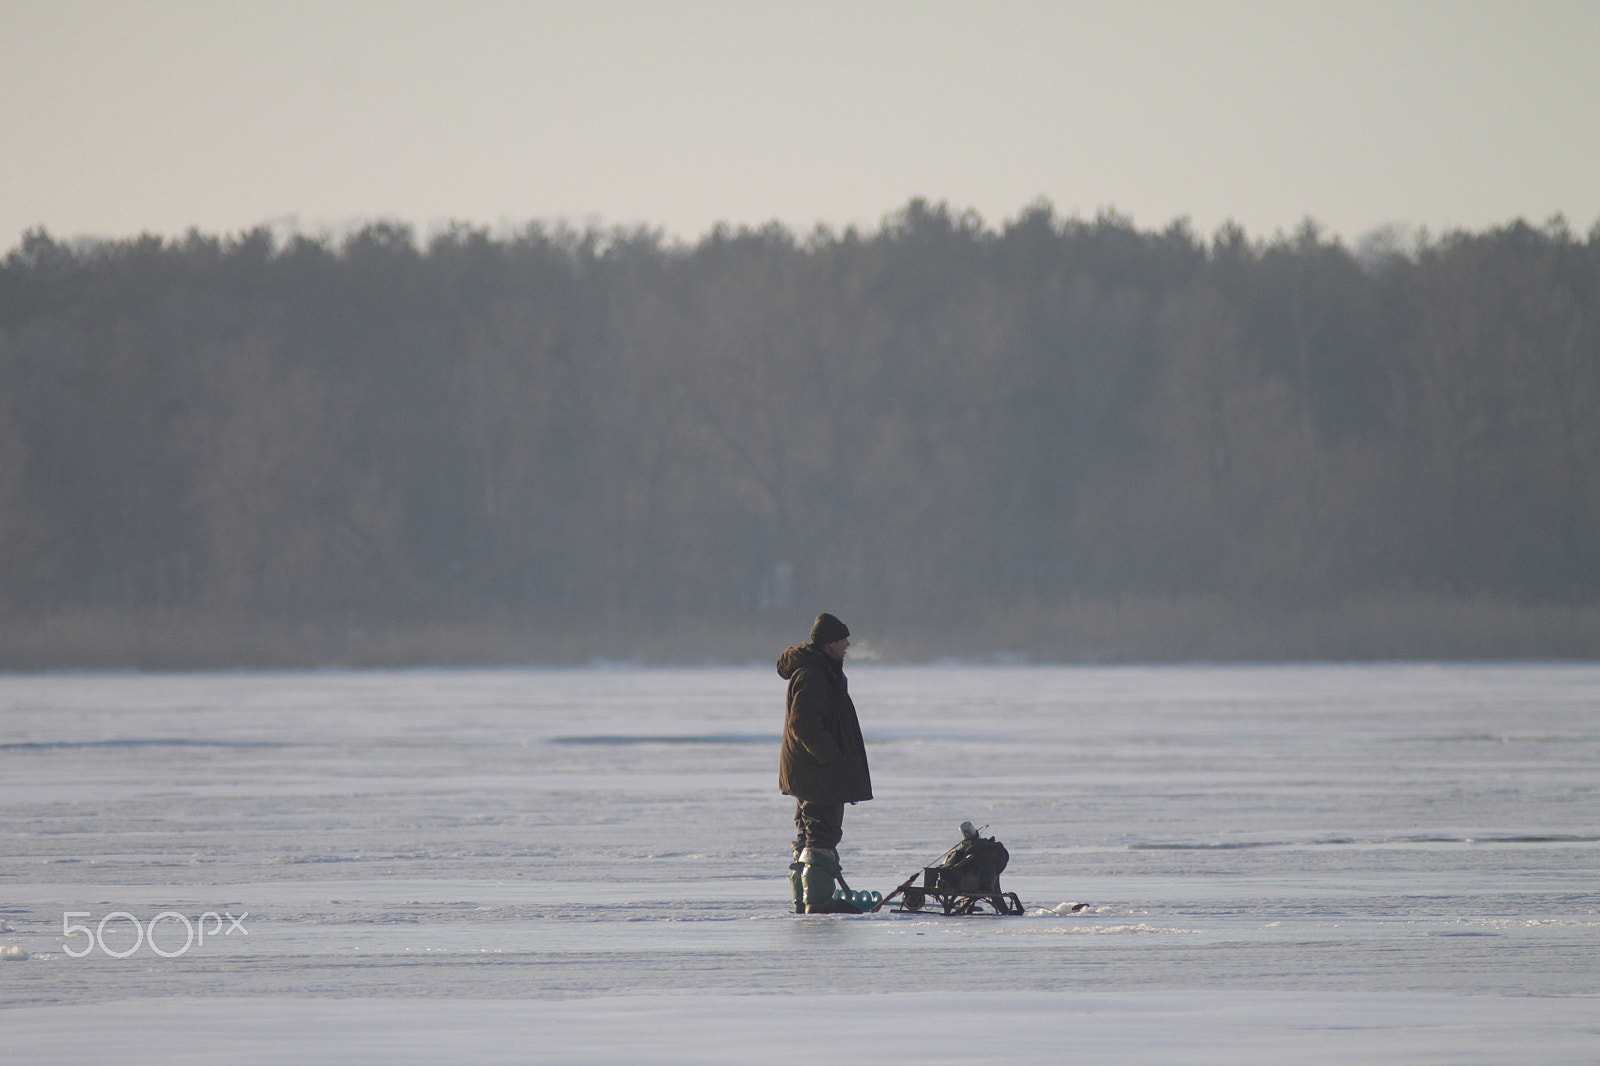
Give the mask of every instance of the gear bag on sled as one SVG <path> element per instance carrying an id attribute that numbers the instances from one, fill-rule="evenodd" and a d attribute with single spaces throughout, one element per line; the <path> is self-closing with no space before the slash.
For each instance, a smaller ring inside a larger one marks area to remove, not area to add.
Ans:
<path id="1" fill-rule="evenodd" d="M 873 910 L 894 899 L 897 894 L 901 896 L 900 912 L 920 912 L 930 898 L 939 904 L 944 914 L 967 915 L 981 913 L 979 906 L 986 903 L 997 915 L 1014 916 L 1024 914 L 1024 908 L 1015 893 L 1003 893 L 998 877 L 1008 864 L 1009 854 L 1004 845 L 993 837 L 982 837 L 969 821 L 961 825 L 963 839 L 934 866 L 926 867 L 889 894 Z M 912 887 L 919 875 L 924 883 L 919 887 Z"/>

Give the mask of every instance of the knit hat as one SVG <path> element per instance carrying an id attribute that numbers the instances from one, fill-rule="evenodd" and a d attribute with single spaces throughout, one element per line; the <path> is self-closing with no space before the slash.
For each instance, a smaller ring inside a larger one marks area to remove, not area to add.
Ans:
<path id="1" fill-rule="evenodd" d="M 849 628 L 836 617 L 828 613 L 822 613 L 817 616 L 811 630 L 811 643 L 820 647 L 836 642 L 849 636 Z"/>

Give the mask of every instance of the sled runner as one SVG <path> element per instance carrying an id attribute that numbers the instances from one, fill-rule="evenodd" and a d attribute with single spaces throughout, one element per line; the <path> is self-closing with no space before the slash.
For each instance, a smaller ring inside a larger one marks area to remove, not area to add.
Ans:
<path id="1" fill-rule="evenodd" d="M 970 822 L 961 825 L 963 839 L 934 866 L 926 867 L 914 874 L 871 908 L 875 912 L 898 896 L 901 901 L 894 913 L 921 912 L 930 899 L 938 904 L 944 915 L 970 915 L 984 913 L 982 907 L 986 906 L 997 916 L 1021 916 L 1025 910 L 1017 895 L 1001 891 L 999 876 L 1010 858 L 1007 849 L 993 837 L 983 838 Z M 919 877 L 923 881 L 919 887 L 915 883 Z"/>

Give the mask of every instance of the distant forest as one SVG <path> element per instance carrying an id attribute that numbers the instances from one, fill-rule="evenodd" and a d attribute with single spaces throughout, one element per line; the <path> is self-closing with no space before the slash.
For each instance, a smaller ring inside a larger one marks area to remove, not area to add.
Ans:
<path id="1" fill-rule="evenodd" d="M 4 259 L 0 282 L 0 667 L 548 660 L 632 655 L 630 642 L 674 636 L 656 655 L 710 659 L 752 635 L 801 639 L 812 613 L 829 609 L 889 650 L 927 656 L 1016 650 L 1041 659 L 1216 656 L 1593 655 L 1600 624 L 1600 227 L 1579 238 L 1561 221 L 1350 247 L 1312 225 L 1266 241 L 1229 226 L 1204 239 L 1183 223 L 1143 232 L 1118 215 L 1065 219 L 1040 202 L 999 227 L 943 205 L 914 200 L 871 233 L 719 228 L 691 245 L 652 232 L 531 226 L 511 237 L 462 226 L 422 239 L 404 224 L 376 223 L 337 239 L 253 233 L 67 244 L 33 230 Z M 1472 641 L 1439 634 L 1466 614 L 1478 619 Z"/>

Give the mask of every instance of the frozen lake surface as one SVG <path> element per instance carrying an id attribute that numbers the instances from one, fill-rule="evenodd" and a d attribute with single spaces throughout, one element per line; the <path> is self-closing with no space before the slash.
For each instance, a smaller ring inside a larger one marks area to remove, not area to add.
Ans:
<path id="1" fill-rule="evenodd" d="M 0 965 L 5 1052 L 22 1062 L 778 1062 L 1411 1063 L 1600 1062 L 1600 667 L 1589 665 L 1182 667 L 897 667 L 851 663 L 851 683 L 868 741 L 877 800 L 848 808 L 841 856 L 851 885 L 885 892 L 956 843 L 961 820 L 987 826 L 1012 852 L 1002 883 L 1029 907 L 1027 917 L 794 916 L 787 893 L 792 802 L 774 791 L 784 686 L 770 669 L 345 672 L 0 676 L 0 945 L 31 954 Z M 1091 903 L 1083 914 L 1052 913 L 1065 900 Z"/>

